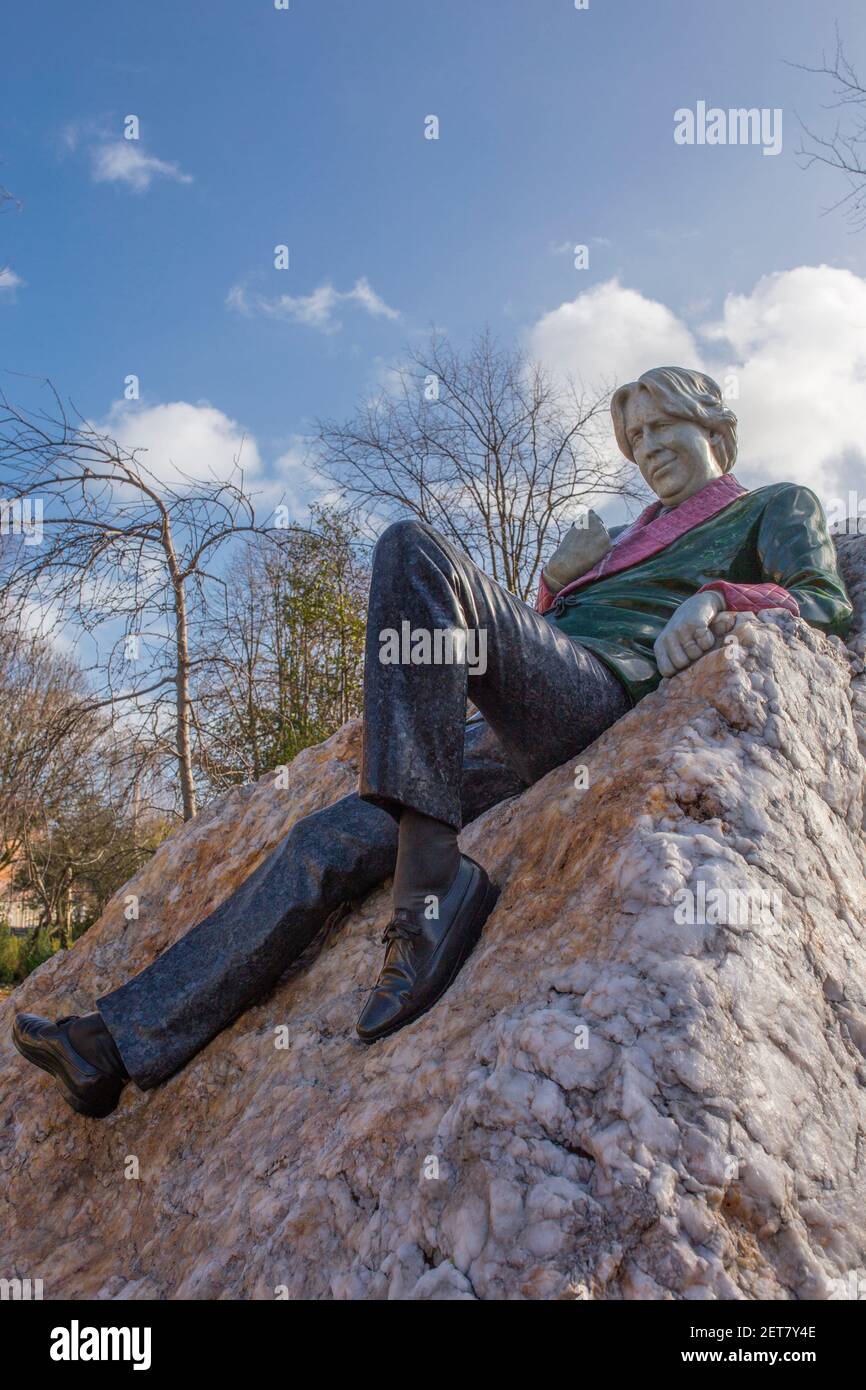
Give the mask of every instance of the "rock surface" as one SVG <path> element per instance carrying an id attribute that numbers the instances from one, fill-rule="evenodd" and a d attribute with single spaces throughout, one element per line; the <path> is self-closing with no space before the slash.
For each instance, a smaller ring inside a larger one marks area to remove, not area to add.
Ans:
<path id="1" fill-rule="evenodd" d="M 296 759 L 285 791 L 270 778 L 230 794 L 172 836 L 74 949 L 49 961 L 0 1006 L 0 1277 L 43 1278 L 45 1298 L 770 1299 L 850 1297 L 866 1274 L 866 864 L 863 839 L 866 730 L 866 545 L 849 538 L 839 549 L 861 612 L 849 653 L 788 616 L 741 620 L 736 637 L 644 701 L 584 754 L 588 788 L 568 765 L 466 829 L 462 841 L 503 887 L 479 948 L 444 1001 L 418 1023 L 369 1050 L 354 1038 L 354 1017 L 378 969 L 389 898 L 380 889 L 330 935 L 323 949 L 164 1086 L 144 1095 L 129 1086 L 115 1116 L 98 1124 L 72 1115 L 47 1079 L 26 1066 L 8 1042 L 12 1011 L 75 1012 L 146 964 L 229 893 L 300 816 L 352 788 L 357 772 L 357 725 Z M 139 921 L 124 920 L 125 893 L 139 896 Z"/>

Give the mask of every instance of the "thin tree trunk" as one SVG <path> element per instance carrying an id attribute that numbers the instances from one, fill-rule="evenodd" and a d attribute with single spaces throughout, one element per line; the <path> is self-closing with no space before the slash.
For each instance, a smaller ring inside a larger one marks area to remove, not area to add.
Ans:
<path id="1" fill-rule="evenodd" d="M 176 738 L 184 821 L 188 821 L 195 817 L 197 810 L 192 761 L 191 732 L 191 703 L 189 685 L 189 639 L 184 578 L 180 570 L 174 546 L 168 515 L 163 508 L 162 542 L 166 555 L 172 588 L 176 619 L 175 634 L 176 656 Z"/>
<path id="2" fill-rule="evenodd" d="M 192 763 L 191 732 L 191 704 L 189 688 L 189 650 L 188 629 L 185 598 L 182 580 L 176 579 L 173 586 L 176 617 L 176 648 L 177 654 L 176 677 L 176 733 L 184 822 L 196 817 L 197 809 Z"/>

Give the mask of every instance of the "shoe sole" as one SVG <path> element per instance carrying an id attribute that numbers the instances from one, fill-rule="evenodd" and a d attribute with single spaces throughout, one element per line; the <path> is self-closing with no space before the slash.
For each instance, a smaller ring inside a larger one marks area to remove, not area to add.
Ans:
<path id="1" fill-rule="evenodd" d="M 418 1011 L 401 1019 L 379 1033 L 375 1037 L 361 1039 L 368 1047 L 392 1035 L 421 1018 L 435 1006 L 451 986 L 475 948 L 482 933 L 483 928 L 499 897 L 501 891 L 493 884 L 489 882 L 484 897 L 476 911 L 466 935 L 463 949 L 459 955 L 448 978 L 435 995 Z"/>
<path id="2" fill-rule="evenodd" d="M 30 1044 L 13 1029 L 13 1043 L 20 1054 L 29 1062 L 53 1077 L 65 1101 L 76 1113 L 89 1118 L 104 1118 L 116 1108 L 117 1101 L 108 1106 L 93 1108 L 80 1099 L 67 1083 L 58 1068 L 60 1064 L 42 1052 L 38 1045 Z"/>

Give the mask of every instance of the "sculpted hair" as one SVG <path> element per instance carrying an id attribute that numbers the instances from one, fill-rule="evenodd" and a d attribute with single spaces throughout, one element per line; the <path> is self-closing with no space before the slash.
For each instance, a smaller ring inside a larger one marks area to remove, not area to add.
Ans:
<path id="1" fill-rule="evenodd" d="M 636 462 L 625 430 L 625 410 L 632 393 L 642 388 L 649 392 L 660 409 L 672 418 L 690 421 L 718 434 L 719 438 L 713 447 L 716 459 L 724 474 L 732 469 L 737 458 L 737 417 L 725 404 L 720 387 L 713 379 L 704 373 L 676 367 L 661 367 L 647 371 L 637 380 L 619 387 L 613 395 L 610 408 L 618 446 L 625 457 Z"/>

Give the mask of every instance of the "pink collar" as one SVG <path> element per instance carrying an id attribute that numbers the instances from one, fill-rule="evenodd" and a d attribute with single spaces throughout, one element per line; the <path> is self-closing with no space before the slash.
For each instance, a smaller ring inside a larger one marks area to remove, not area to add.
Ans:
<path id="1" fill-rule="evenodd" d="M 652 503 L 613 543 L 611 548 L 595 567 L 557 592 L 557 599 L 595 580 L 629 568 L 659 552 L 681 536 L 728 506 L 748 491 L 729 473 L 716 479 L 681 504 L 659 516 L 663 504 L 659 501 Z"/>

